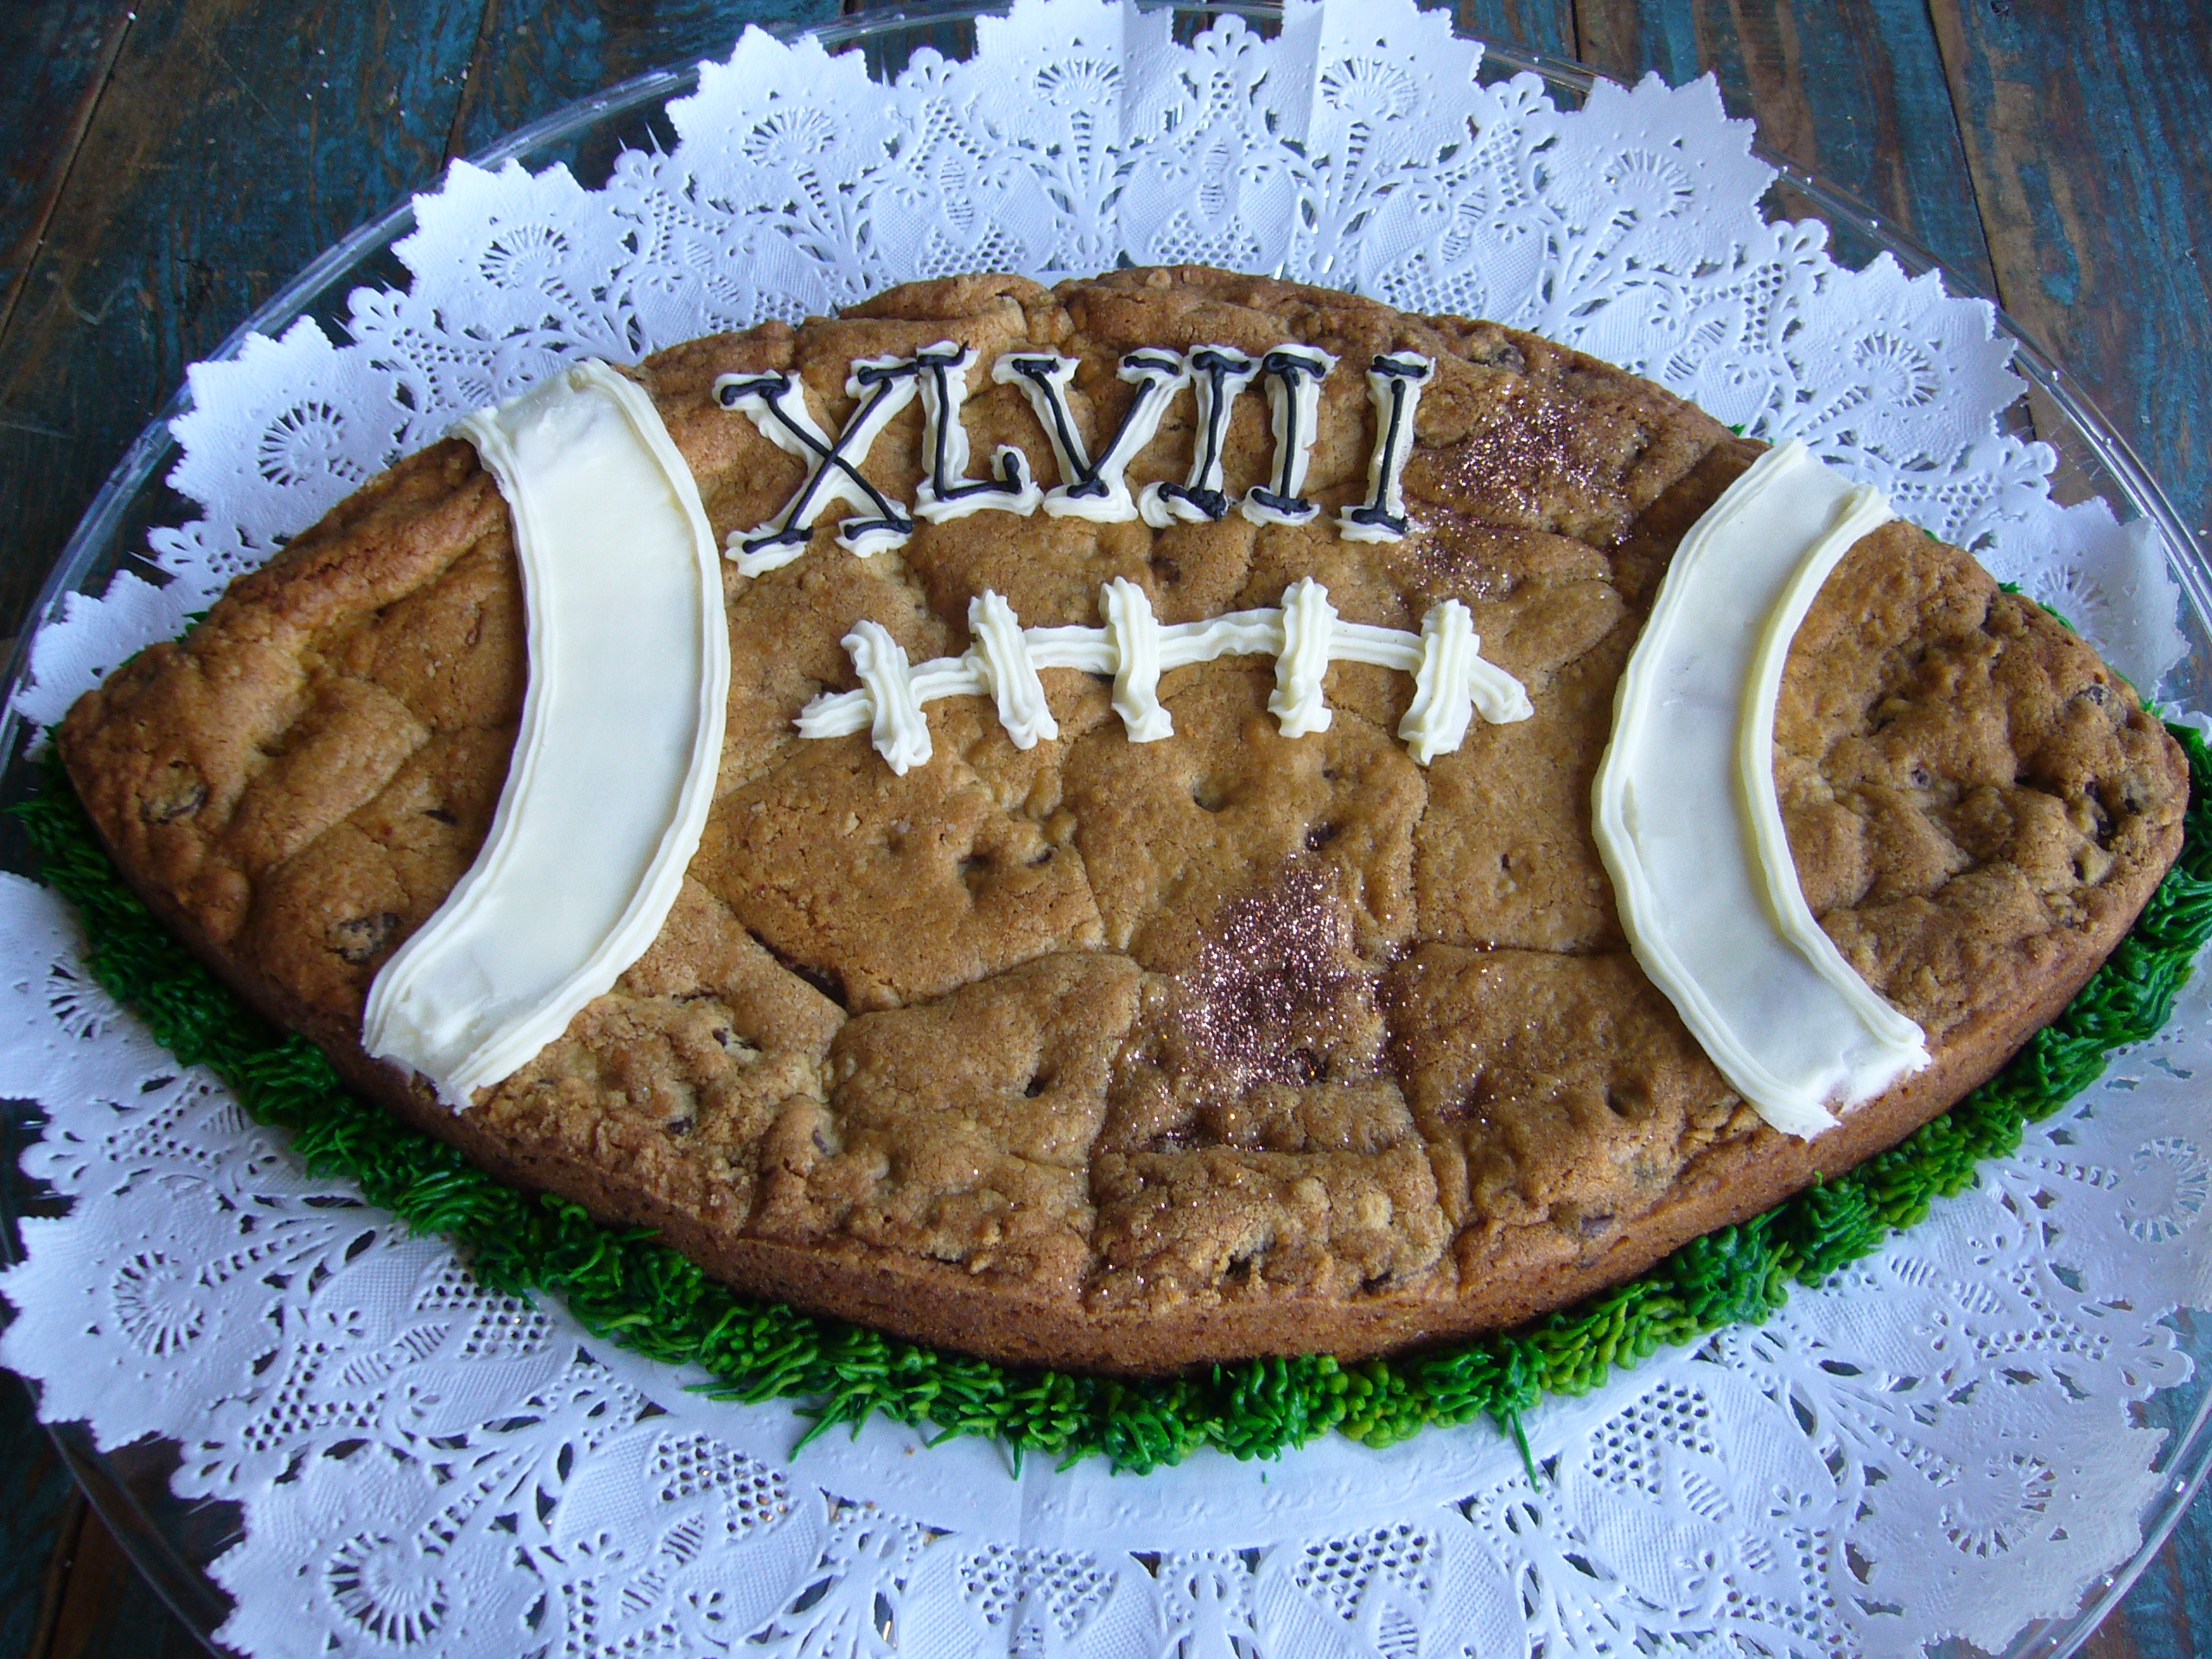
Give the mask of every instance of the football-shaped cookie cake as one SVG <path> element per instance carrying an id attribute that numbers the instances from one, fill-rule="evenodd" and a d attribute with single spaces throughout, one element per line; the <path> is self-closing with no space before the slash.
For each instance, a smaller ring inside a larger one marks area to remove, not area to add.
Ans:
<path id="1" fill-rule="evenodd" d="M 1256 1353 L 1367 1353 L 1510 1325 L 1632 1275 L 1679 1245 L 1890 1146 L 1977 1084 L 2065 1004 L 2124 934 L 2179 848 L 2188 767 L 2133 690 L 2066 626 L 1791 444 L 1769 450 L 1630 374 L 1524 333 L 1262 278 L 1180 268 L 1127 270 L 1051 290 L 1009 276 L 913 283 L 833 317 L 693 340 L 626 370 L 581 363 L 378 477 L 232 588 L 182 641 L 149 649 L 76 704 L 59 736 L 68 772 L 120 868 L 163 919 L 260 1010 L 324 1047 L 353 1084 L 499 1175 L 661 1234 L 731 1285 L 988 1357 L 1146 1374 Z"/>

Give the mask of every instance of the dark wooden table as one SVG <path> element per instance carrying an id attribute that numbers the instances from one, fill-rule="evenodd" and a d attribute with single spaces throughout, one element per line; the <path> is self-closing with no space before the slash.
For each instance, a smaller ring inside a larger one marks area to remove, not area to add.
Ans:
<path id="1" fill-rule="evenodd" d="M 745 22 L 828 20 L 829 0 L 0 0 L 0 635 L 12 634 L 72 526 L 127 444 L 199 359 L 320 249 L 508 130 L 606 84 L 668 62 L 724 52 Z M 1462 22 L 1486 37 L 1581 60 L 1618 79 L 1716 72 L 1732 109 L 1755 116 L 1768 143 L 1854 193 L 2013 314 L 2131 439 L 2201 535 L 2212 511 L 2212 8 L 2200 0 L 1459 0 Z M 200 1649 L 130 1567 L 68 1478 L 15 1379 L 0 1379 L 0 1658 L 184 1656 Z M 2101 1659 L 2160 1659 L 2212 1650 L 2212 1505 L 2202 1501 L 2084 1651 Z"/>

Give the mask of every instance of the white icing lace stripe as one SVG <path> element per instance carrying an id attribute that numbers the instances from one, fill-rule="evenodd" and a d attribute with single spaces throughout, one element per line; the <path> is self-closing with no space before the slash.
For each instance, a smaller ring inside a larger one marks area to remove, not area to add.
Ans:
<path id="1" fill-rule="evenodd" d="M 870 731 L 875 746 L 897 773 L 927 760 L 931 749 L 920 704 L 947 696 L 989 695 L 998 702 L 1001 720 L 1020 748 L 1057 734 L 1035 671 L 1058 667 L 1115 677 L 1114 705 L 1133 742 L 1150 742 L 1173 734 L 1172 719 L 1156 693 L 1165 671 L 1234 655 L 1272 655 L 1278 658 L 1278 686 L 1268 704 L 1287 737 L 1325 731 L 1332 719 L 1321 684 L 1331 661 L 1360 662 L 1416 674 L 1415 696 L 1397 732 L 1422 766 L 1458 747 L 1476 710 L 1492 724 L 1529 718 L 1534 709 L 1518 679 L 1481 658 L 1469 612 L 1456 600 L 1431 607 L 1420 634 L 1339 620 L 1321 583 L 1305 577 L 1287 590 L 1283 607 L 1227 613 L 1201 622 L 1160 625 L 1143 589 L 1120 577 L 1101 588 L 1104 628 L 1065 626 L 1016 630 L 1016 618 L 1002 598 L 988 590 L 970 603 L 970 625 L 977 641 L 966 654 L 909 668 L 903 652 L 878 624 L 861 621 L 846 640 L 862 687 L 815 697 L 798 715 L 796 729 L 805 738 L 825 738 Z M 1027 685 L 1035 685 L 1036 708 L 1026 702 Z"/>
<path id="2" fill-rule="evenodd" d="M 912 766 L 926 763 L 931 757 L 931 741 L 907 655 L 883 626 L 871 620 L 860 620 L 842 639 L 872 710 L 872 742 L 896 773 L 903 775 Z M 965 693 L 980 676 L 974 663 L 959 662 L 960 690 Z"/>
<path id="3" fill-rule="evenodd" d="M 1779 690 L 1793 639 L 1827 578 L 1859 539 L 1894 518 L 1887 495 L 1869 485 L 1853 486 L 1836 508 L 1834 522 L 1804 554 L 1766 619 L 1745 688 L 1737 756 L 1738 788 L 1766 883 L 1768 904 L 1782 931 L 1886 1048 L 1886 1059 L 1872 1062 L 1863 1075 L 1854 1077 L 1848 1102 L 1867 1098 L 1899 1076 L 1929 1064 L 1923 1028 L 1876 993 L 1821 927 L 1804 898 L 1781 812 L 1773 765 L 1773 736 Z M 1794 440 L 1776 469 L 1786 480 L 1775 487 L 1795 491 L 1808 473 L 1842 480 Z"/>
<path id="4" fill-rule="evenodd" d="M 1144 590 L 1125 579 L 1116 578 L 1102 590 L 1101 608 L 1106 620 L 1105 641 L 1115 655 L 1113 705 L 1125 725 L 1129 741 L 1141 743 L 1158 741 L 1173 734 L 1172 718 L 1157 699 L 1157 683 L 1162 671 L 1160 627 Z"/>
<path id="5" fill-rule="evenodd" d="M 421 1072 L 456 1110 L 529 1061 L 651 944 L 674 900 L 710 806 L 722 741 L 729 670 L 719 557 L 696 484 L 647 395 L 595 360 L 575 366 L 523 397 L 465 419 L 455 430 L 474 443 L 511 507 L 525 605 L 530 673 L 515 753 L 484 849 L 441 907 L 378 972 L 364 1012 L 364 1047 Z"/>
<path id="6" fill-rule="evenodd" d="M 1277 716 L 1283 736 L 1290 738 L 1327 730 L 1332 721 L 1321 683 L 1329 664 L 1338 616 L 1321 584 L 1308 576 L 1295 582 L 1284 594 L 1281 617 L 1283 644 L 1277 659 L 1277 689 L 1269 700 L 1269 711 Z"/>
<path id="7" fill-rule="evenodd" d="M 1010 606 L 1001 595 L 988 590 L 970 601 L 968 622 L 976 643 L 970 653 L 989 687 L 1002 725 L 1018 748 L 1027 750 L 1041 739 L 1056 738 L 1058 729 L 1047 702 L 1027 641 Z"/>
<path id="8" fill-rule="evenodd" d="M 1892 516 L 1880 492 L 1849 484 L 1794 442 L 1768 452 L 1728 489 L 1683 539 L 1617 692 L 1614 731 L 1592 790 L 1596 832 L 1635 955 L 1730 1082 L 1774 1128 L 1808 1138 L 1834 1123 L 1828 1103 L 1864 1101 L 1928 1062 L 1921 1028 L 1876 995 L 1821 930 L 1800 890 L 1776 798 L 1771 762 L 1774 704 L 1790 641 L 1821 582 L 1856 540 Z"/>
<path id="9" fill-rule="evenodd" d="M 1416 762 L 1427 766 L 1437 753 L 1456 749 L 1463 739 L 1477 705 L 1492 723 L 1503 723 L 1510 717 L 1508 689 L 1497 683 L 1497 671 L 1480 659 L 1470 614 L 1463 605 L 1452 601 L 1432 608 L 1423 618 L 1421 658 L 1415 668 L 1415 696 L 1398 730 Z"/>

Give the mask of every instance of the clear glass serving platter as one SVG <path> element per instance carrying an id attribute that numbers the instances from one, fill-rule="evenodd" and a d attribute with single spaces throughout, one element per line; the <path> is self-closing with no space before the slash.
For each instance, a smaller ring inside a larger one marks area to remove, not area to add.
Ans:
<path id="1" fill-rule="evenodd" d="M 2120 522 L 2148 521 L 2183 592 L 2186 654 L 2159 690 L 2168 702 L 2212 709 L 2212 565 L 2129 447 L 2053 363 L 1999 314 L 1997 326 L 2015 346 L 2012 365 L 2030 389 L 2002 417 L 2012 433 L 2050 445 L 2058 456 L 2053 493 L 2065 504 L 2101 498 Z M 178 1448 L 156 1440 L 102 1454 L 82 1426 L 62 1424 L 53 1431 L 64 1456 L 124 1547 L 187 1625 L 209 1640 L 230 1608 L 205 1567 L 238 1540 L 238 1514 L 229 1504 L 180 1503 L 168 1485 Z M 163 579 L 144 554 L 149 532 L 191 520 L 195 505 L 164 482 L 180 454 L 169 422 L 188 406 L 182 387 L 121 460 L 55 564 L 9 669 L 10 695 L 24 673 L 29 635 L 61 614 L 70 595 L 101 593 L 118 569 Z M 572 105 L 513 134 L 474 160 L 488 168 L 515 160 L 532 171 L 562 162 L 588 188 L 604 181 L 624 149 L 667 149 L 675 139 L 664 105 L 698 86 L 696 67 L 645 74 Z M 2134 1557 L 2092 1586 L 2075 1616 L 2030 1624 L 2005 1650 L 2010 1659 L 2071 1653 L 2094 1631 L 2171 1532 L 2212 1465 L 2212 1398 L 2199 1381 L 2154 1397 L 2145 1419 L 2171 1431 L 2158 1462 L 2162 1484 L 2141 1517 L 2143 1544 Z M 289 282 L 214 354 L 234 359 L 253 336 L 276 337 L 302 316 L 315 319 L 334 338 L 345 339 L 347 296 L 363 286 L 404 287 L 409 275 L 391 249 L 416 226 L 411 202 L 357 230 Z M 1765 204 L 1772 217 L 1824 221 L 1834 257 L 1854 270 L 1885 252 L 1916 276 L 1937 265 L 1844 194 L 1762 149 L 1759 157 L 1781 175 Z M 975 6 L 923 5 L 840 22 L 813 31 L 826 50 L 860 52 L 875 76 L 893 75 L 924 47 L 956 59 L 973 50 Z M 12 1261 L 20 1251 L 18 1217 L 54 1213 L 58 1201 L 19 1173 L 16 1154 L 39 1130 L 36 1115 L 18 1106 L 10 1116 L 0 1184 L 7 1224 L 0 1237 Z M 1485 81 L 1533 73 L 1562 108 L 1579 107 L 1594 84 L 1586 69 L 1493 45 L 1484 50 Z M 18 800 L 32 785 L 29 751 L 35 736 L 12 707 L 0 721 L 0 804 Z M 1268 32 L 1280 20 L 1266 7 L 1177 6 L 1176 29 L 1194 32 L 1224 13 L 1243 16 Z M 0 829 L 0 856 L 12 871 L 31 868 L 18 832 Z M 2212 1346 L 2182 1315 L 2183 1343 L 2202 1370 Z M 1945 271 L 1952 292 L 1972 291 Z"/>

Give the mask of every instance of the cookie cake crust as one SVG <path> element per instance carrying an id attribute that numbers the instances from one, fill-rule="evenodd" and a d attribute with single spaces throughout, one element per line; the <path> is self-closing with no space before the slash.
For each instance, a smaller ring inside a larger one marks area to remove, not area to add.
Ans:
<path id="1" fill-rule="evenodd" d="M 1873 988 L 1924 1028 L 1934 1062 L 1811 1141 L 1779 1135 L 1732 1091 L 1630 955 L 1589 821 L 1620 674 L 1681 537 L 1761 451 L 1656 386 L 1529 334 L 1267 280 L 1186 269 L 1126 271 L 1049 292 L 1014 277 L 962 277 L 897 289 L 837 317 L 692 341 L 635 370 L 694 477 L 717 537 L 769 521 L 804 469 L 715 395 L 721 378 L 791 372 L 835 432 L 855 360 L 964 344 L 980 361 L 1038 348 L 1078 360 L 1070 404 L 1109 435 L 1135 391 L 1115 371 L 1129 351 L 1313 345 L 1350 364 L 1397 352 L 1433 359 L 1402 485 L 1414 531 L 1395 543 L 1345 540 L 1334 515 L 1366 497 L 1376 414 L 1356 373 L 1322 383 L 1306 491 L 1324 509 L 1313 524 L 1104 522 L 988 512 L 918 525 L 902 548 L 855 558 L 819 523 L 799 558 L 753 576 L 723 571 L 733 676 L 715 805 L 675 906 L 649 950 L 531 1062 L 458 1115 L 359 1044 L 371 981 L 470 868 L 500 797 L 528 674 L 510 513 L 469 445 L 449 440 L 385 473 L 229 592 L 183 642 L 148 651 L 73 709 L 60 739 L 73 779 L 122 870 L 164 919 L 261 1010 L 323 1046 L 354 1084 L 500 1175 L 652 1227 L 733 1285 L 990 1357 L 1144 1373 L 1261 1352 L 1363 1353 L 1508 1325 L 1635 1274 L 1679 1244 L 1896 1141 L 1983 1078 L 2069 1000 L 2125 931 L 2179 846 L 2187 769 L 2177 746 L 2088 645 L 1958 551 L 1896 521 L 1859 540 L 1823 588 L 1791 646 L 1774 728 L 1777 787 L 1800 885 L 1826 932 Z M 1162 676 L 1172 737 L 1130 742 L 1099 678 L 1044 671 L 1057 736 L 1017 749 L 983 698 L 929 704 L 932 760 L 896 775 L 861 734 L 803 739 L 792 716 L 818 694 L 855 683 L 841 639 L 873 620 L 918 663 L 965 649 L 970 599 L 993 590 L 1028 625 L 1096 625 L 1103 584 L 1135 582 L 1166 624 L 1274 604 L 1300 577 L 1317 578 L 1346 620 L 1405 630 L 1454 600 L 1535 710 L 1418 766 L 1395 735 L 1414 690 L 1408 675 L 1350 663 L 1328 671 L 1329 729 L 1285 738 L 1268 711 L 1274 664 L 1233 655 Z M 1020 390 L 978 377 L 963 414 L 976 453 L 1011 443 L 1052 484 L 1052 446 Z M 1255 397 L 1233 406 L 1223 460 L 1230 492 L 1268 483 L 1268 412 Z M 920 410 L 906 412 L 861 468 L 887 496 L 911 500 L 922 472 Z M 1185 391 L 1128 471 L 1132 485 L 1182 477 L 1198 416 Z"/>

